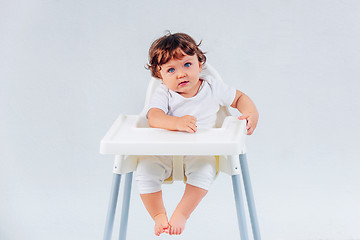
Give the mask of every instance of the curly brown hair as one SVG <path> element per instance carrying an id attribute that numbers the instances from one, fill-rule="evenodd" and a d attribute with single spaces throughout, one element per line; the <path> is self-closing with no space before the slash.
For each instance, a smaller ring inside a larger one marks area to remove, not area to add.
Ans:
<path id="1" fill-rule="evenodd" d="M 163 36 L 164 37 L 159 38 L 152 43 L 149 52 L 149 64 L 147 64 L 147 69 L 151 71 L 152 76 L 156 78 L 161 78 L 160 71 L 161 65 L 165 64 L 173 58 L 177 59 L 181 59 L 184 57 L 184 53 L 191 56 L 195 54 L 197 55 L 199 61 L 202 65 L 206 63 L 206 58 L 205 53 L 200 50 L 199 47 L 201 43 L 197 44 L 192 37 L 184 33 L 179 33 L 171 34 L 170 32 Z"/>

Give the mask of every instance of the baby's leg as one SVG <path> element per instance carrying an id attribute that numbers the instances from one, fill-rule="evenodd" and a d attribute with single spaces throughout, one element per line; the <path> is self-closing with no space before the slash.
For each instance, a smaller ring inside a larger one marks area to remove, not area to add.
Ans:
<path id="1" fill-rule="evenodd" d="M 181 200 L 175 210 L 170 220 L 169 225 L 170 223 L 170 228 L 168 232 L 171 235 L 175 234 L 177 235 L 182 233 L 185 227 L 185 224 L 187 220 L 195 209 L 199 203 L 207 193 L 208 191 L 204 189 L 188 184 L 186 184 L 186 186 L 184 194 Z"/>
<path id="2" fill-rule="evenodd" d="M 162 233 L 167 229 L 168 229 L 169 225 L 164 206 L 162 196 L 161 186 L 164 179 L 168 178 L 170 176 L 172 167 L 172 163 L 169 159 L 165 157 L 153 156 L 144 156 L 139 159 L 136 174 L 136 181 L 138 189 L 140 193 L 141 198 L 148 212 L 155 222 L 155 233 L 158 237 Z"/>
<path id="3" fill-rule="evenodd" d="M 183 197 L 174 212 L 169 222 L 170 226 L 169 234 L 181 234 L 184 229 L 186 221 L 202 199 L 206 194 L 211 184 L 214 180 L 216 175 L 216 161 L 214 156 L 185 156 L 184 159 L 185 173 L 187 177 L 187 182 L 185 190 Z"/>
<path id="4" fill-rule="evenodd" d="M 146 208 L 150 215 L 153 219 L 155 223 L 155 228 L 154 226 L 155 234 L 155 235 L 159 236 L 160 234 L 165 232 L 166 229 L 168 229 L 169 225 L 167 217 L 165 208 L 163 202 L 162 195 L 162 191 L 158 191 L 160 192 L 145 194 L 140 194 L 142 200 Z"/>

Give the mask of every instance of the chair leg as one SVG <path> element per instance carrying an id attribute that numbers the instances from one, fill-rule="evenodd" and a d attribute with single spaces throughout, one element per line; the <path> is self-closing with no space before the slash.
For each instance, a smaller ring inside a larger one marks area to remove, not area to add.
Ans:
<path id="1" fill-rule="evenodd" d="M 125 181 L 124 191 L 122 208 L 121 219 L 120 227 L 119 240 L 125 240 L 126 238 L 127 229 L 128 221 L 129 209 L 131 192 L 132 182 L 133 172 L 131 172 L 126 174 Z"/>
<path id="2" fill-rule="evenodd" d="M 119 174 L 114 173 L 113 176 L 112 186 L 111 191 L 110 198 L 107 215 L 105 226 L 104 236 L 103 239 L 106 240 L 110 240 L 112 236 L 113 227 L 115 214 L 116 210 L 118 196 L 120 183 L 121 177 L 121 175 Z"/>
<path id="3" fill-rule="evenodd" d="M 235 200 L 237 211 L 238 221 L 240 234 L 241 240 L 248 240 L 248 235 L 247 230 L 245 213 L 244 208 L 244 203 L 241 188 L 240 176 L 238 175 L 232 175 L 233 188 L 234 192 Z"/>
<path id="4" fill-rule="evenodd" d="M 239 156 L 242 173 L 243 179 L 246 195 L 249 211 L 254 239 L 255 240 L 261 240 L 260 232 L 259 227 L 256 211 L 254 199 L 250 178 L 247 161 L 246 154 L 240 154 Z"/>

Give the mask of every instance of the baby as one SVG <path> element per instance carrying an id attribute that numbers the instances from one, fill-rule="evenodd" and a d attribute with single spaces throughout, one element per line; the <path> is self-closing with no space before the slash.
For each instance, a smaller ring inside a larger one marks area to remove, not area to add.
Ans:
<path id="1" fill-rule="evenodd" d="M 149 62 L 148 67 L 151 71 L 153 77 L 161 79 L 162 83 L 155 91 L 152 97 L 147 115 L 148 121 L 151 127 L 192 133 L 196 133 L 198 127 L 214 127 L 217 113 L 221 105 L 236 108 L 242 113 L 241 119 L 247 119 L 247 134 L 251 135 L 256 127 L 258 120 L 258 112 L 250 98 L 240 91 L 228 86 L 224 83 L 209 76 L 199 76 L 206 61 L 206 57 L 194 40 L 188 34 L 180 33 L 173 34 L 169 33 L 154 41 L 149 49 Z M 168 222 L 167 214 L 163 203 L 161 187 L 162 182 L 172 174 L 172 156 L 144 156 L 139 159 L 136 174 L 136 180 L 142 201 L 155 223 L 155 235 L 159 235 L 165 232 L 171 235 L 182 233 L 188 218 L 206 194 L 216 175 L 216 161 L 214 156 L 184 156 L 184 167 L 187 180 L 184 194 Z"/>

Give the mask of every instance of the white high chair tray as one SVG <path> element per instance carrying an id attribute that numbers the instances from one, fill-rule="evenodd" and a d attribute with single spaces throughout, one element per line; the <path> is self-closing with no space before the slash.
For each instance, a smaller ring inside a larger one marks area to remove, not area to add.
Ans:
<path id="1" fill-rule="evenodd" d="M 191 133 L 175 131 L 170 131 L 162 129 L 145 127 L 137 127 L 140 117 L 139 115 L 120 115 L 109 130 L 102 140 L 100 146 L 100 154 L 131 155 L 237 155 L 245 152 L 246 120 L 240 120 L 234 116 L 227 116 L 224 121 L 221 128 L 202 129 L 198 129 L 196 133 Z"/>

